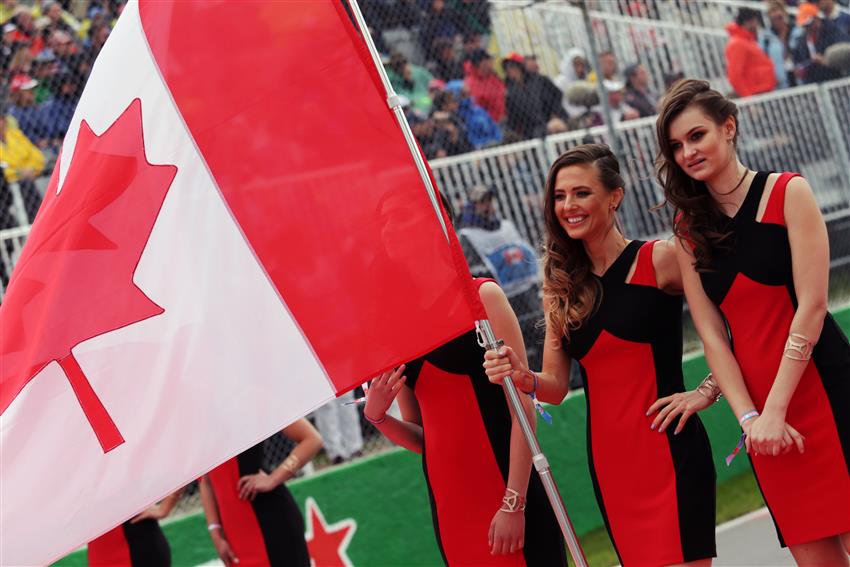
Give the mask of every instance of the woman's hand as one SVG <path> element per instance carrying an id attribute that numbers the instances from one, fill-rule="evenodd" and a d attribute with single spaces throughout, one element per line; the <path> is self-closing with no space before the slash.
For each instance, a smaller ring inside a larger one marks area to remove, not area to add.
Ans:
<path id="1" fill-rule="evenodd" d="M 797 450 L 802 454 L 804 450 L 805 437 L 790 425 L 785 422 L 784 417 L 767 412 L 747 421 L 745 425 L 750 424 L 744 430 L 747 436 L 747 446 L 748 452 L 752 450 L 758 455 L 775 456 L 789 452 L 796 446 Z"/>
<path id="2" fill-rule="evenodd" d="M 406 381 L 406 376 L 401 375 L 405 369 L 405 365 L 403 364 L 393 371 L 389 371 L 382 374 L 371 382 L 368 391 L 366 404 L 364 409 L 364 413 L 370 421 L 380 421 L 384 416 Z"/>
<path id="3" fill-rule="evenodd" d="M 531 392 L 534 388 L 534 380 L 533 376 L 523 364 L 519 357 L 511 347 L 503 346 L 496 350 L 487 350 L 485 353 L 483 366 L 490 381 L 495 384 L 502 384 L 507 376 L 511 377 L 518 388 L 525 392 Z"/>
<path id="4" fill-rule="evenodd" d="M 241 477 L 238 482 L 237 487 L 240 499 L 252 501 L 258 493 L 270 492 L 280 484 L 264 471 L 258 473 Z"/>
<path id="5" fill-rule="evenodd" d="M 232 567 L 235 565 L 239 564 L 239 560 L 236 556 L 228 542 L 222 535 L 213 535 L 213 543 L 220 558 L 226 567 Z"/>
<path id="6" fill-rule="evenodd" d="M 677 415 L 681 415 L 674 434 L 681 432 L 689 418 L 696 413 L 712 405 L 712 401 L 694 389 L 693 391 L 681 392 L 656 400 L 648 410 L 646 415 L 650 416 L 658 411 L 650 427 L 653 430 L 657 429 L 659 433 L 663 433 Z"/>
<path id="7" fill-rule="evenodd" d="M 499 555 L 513 553 L 522 549 L 524 545 L 525 517 L 523 511 L 511 512 L 505 512 L 500 510 L 496 512 L 491 522 L 488 539 L 492 555 Z"/>

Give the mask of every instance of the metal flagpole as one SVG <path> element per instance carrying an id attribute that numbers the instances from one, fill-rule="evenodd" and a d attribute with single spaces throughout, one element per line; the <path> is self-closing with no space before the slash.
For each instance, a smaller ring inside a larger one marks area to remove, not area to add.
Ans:
<path id="1" fill-rule="evenodd" d="M 507 377 L 504 381 L 509 400 L 532 454 L 532 461 L 540 477 L 561 529 L 570 552 L 577 567 L 587 567 L 588 564 L 564 505 L 551 471 L 548 461 L 542 451 L 519 398 L 519 394 L 511 378 Z M 398 122 L 445 235 L 448 240 L 448 230 L 441 213 L 435 188 L 428 173 L 426 163 L 418 148 L 415 138 L 403 112 L 400 98 L 395 92 L 389 80 L 360 9 L 357 0 L 348 0 L 352 14 L 367 45 L 375 67 L 381 78 L 387 97 L 387 102 Z M 476 328 L 479 335 L 479 342 L 488 350 L 498 348 L 502 343 L 496 339 L 488 320 L 476 321 Z"/>

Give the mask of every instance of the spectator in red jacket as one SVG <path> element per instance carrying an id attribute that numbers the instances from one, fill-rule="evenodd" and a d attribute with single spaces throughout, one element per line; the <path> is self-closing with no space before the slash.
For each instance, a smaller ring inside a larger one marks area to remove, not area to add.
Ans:
<path id="1" fill-rule="evenodd" d="M 759 12 L 749 8 L 741 8 L 738 13 L 734 22 L 730 22 L 726 27 L 730 37 L 725 50 L 728 79 L 738 96 L 748 96 L 773 90 L 776 86 L 776 74 L 771 59 L 760 47 L 757 41 L 757 32 L 761 22 L 761 16 Z"/>
<path id="2" fill-rule="evenodd" d="M 493 57 L 482 49 L 470 53 L 469 59 L 470 65 L 466 73 L 465 84 L 475 103 L 483 108 L 488 112 L 495 122 L 500 122 L 505 114 L 505 108 L 506 88 L 504 83 L 495 72 L 493 68 Z"/>

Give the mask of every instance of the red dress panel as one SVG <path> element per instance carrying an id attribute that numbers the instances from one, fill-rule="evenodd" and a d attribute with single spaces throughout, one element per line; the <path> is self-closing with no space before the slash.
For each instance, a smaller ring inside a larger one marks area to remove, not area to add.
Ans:
<path id="1" fill-rule="evenodd" d="M 215 496 L 224 533 L 239 562 L 239 567 L 309 567 L 310 560 L 304 534 L 305 530 L 303 518 L 293 497 L 283 483 L 270 492 L 258 493 L 252 501 L 240 500 L 237 489 L 238 481 L 243 476 L 257 473 L 261 470 L 264 453 L 263 443 L 259 443 L 207 473 Z"/>
<path id="2" fill-rule="evenodd" d="M 147 519 L 136 523 L 126 522 L 116 527 L 89 543 L 87 547 L 87 554 L 89 567 L 171 567 L 171 554 L 169 544 L 158 522 L 152 519 Z"/>
<path id="3" fill-rule="evenodd" d="M 796 545 L 850 531 L 850 345 L 831 315 L 827 315 L 813 355 L 793 395 L 785 420 L 806 437 L 804 454 L 795 450 L 780 456 L 750 455 L 752 466 L 783 545 Z M 762 411 L 778 370 L 797 305 L 792 269 L 790 245 L 784 217 L 785 195 L 788 181 L 797 174 L 784 173 L 777 179 L 760 222 L 756 217 L 769 174 L 761 171 L 756 176 L 738 213 L 728 221 L 728 229 L 732 234 L 732 247 L 715 252 L 710 271 L 701 273 L 702 284 L 707 294 L 720 309 L 728 324 L 734 353 L 748 390 L 757 410 Z"/>
<path id="4" fill-rule="evenodd" d="M 682 346 L 682 297 L 667 295 L 658 288 L 652 261 L 653 242 L 632 241 L 599 280 L 602 287 L 601 303 L 595 313 L 562 342 L 568 355 L 580 362 L 585 386 L 587 408 L 588 460 L 598 503 L 613 543 L 623 566 L 667 565 L 715 556 L 714 522 L 715 516 L 715 475 L 708 436 L 697 416 L 692 416 L 680 434 L 674 436 L 675 422 L 662 434 L 650 429 L 651 421 L 645 412 L 657 398 L 684 391 L 681 366 Z M 628 284 L 626 279 L 633 264 L 636 268 Z"/>
<path id="5" fill-rule="evenodd" d="M 511 416 L 502 387 L 489 382 L 482 365 L 484 352 L 478 344 L 473 330 L 407 364 L 405 385 L 412 389 L 420 408 L 424 433 L 423 467 L 431 501 L 433 522 L 438 545 L 448 566 L 567 566 L 566 553 L 558 524 L 536 472 L 532 471 L 527 494 L 525 545 L 524 550 L 508 555 L 491 555 L 488 540 L 490 524 L 504 496 L 509 471 Z M 476 279 L 477 286 L 488 280 Z"/>

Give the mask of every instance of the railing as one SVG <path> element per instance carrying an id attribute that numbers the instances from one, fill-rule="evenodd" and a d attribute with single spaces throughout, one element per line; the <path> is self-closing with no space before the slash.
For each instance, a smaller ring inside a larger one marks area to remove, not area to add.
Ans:
<path id="1" fill-rule="evenodd" d="M 850 215 L 850 78 L 819 85 L 808 85 L 737 100 L 740 111 L 740 131 L 739 152 L 744 163 L 755 169 L 779 168 L 798 171 L 810 181 L 825 216 L 829 219 Z M 431 166 L 441 188 L 455 203 L 465 201 L 472 186 L 477 184 L 494 185 L 497 190 L 497 204 L 500 214 L 514 222 L 522 234 L 532 242 L 539 242 L 542 228 L 542 190 L 549 164 L 564 151 L 587 141 L 610 143 L 608 127 L 599 126 L 588 130 L 563 134 L 431 161 Z M 669 219 L 664 211 L 653 213 L 648 210 L 663 200 L 662 190 L 655 180 L 653 163 L 657 152 L 654 117 L 619 123 L 615 128 L 623 150 L 621 159 L 629 186 L 622 210 L 622 219 L 626 232 L 635 237 L 648 237 L 669 232 Z"/>
<path id="2" fill-rule="evenodd" d="M 643 63 L 649 71 L 651 88 L 657 92 L 664 92 L 666 79 L 673 73 L 681 73 L 689 77 L 709 79 L 716 88 L 725 92 L 731 90 L 726 77 L 725 46 L 729 37 L 722 25 L 709 27 L 678 21 L 659 20 L 625 14 L 590 10 L 594 44 L 599 51 L 612 51 L 622 66 L 637 62 Z M 579 9 L 563 2 L 548 2 L 533 4 L 514 2 L 495 2 L 491 11 L 494 34 L 500 52 L 504 54 L 511 51 L 536 54 L 544 73 L 553 77 L 559 75 L 561 63 L 570 49 L 577 47 L 582 49 L 589 55 L 590 40 Z"/>
<path id="3" fill-rule="evenodd" d="M 842 79 L 819 85 L 808 85 L 737 100 L 740 111 L 740 155 L 745 164 L 755 169 L 781 169 L 798 171 L 809 180 L 827 221 L 850 217 L 850 79 Z M 543 226 L 542 191 L 549 165 L 562 152 L 586 141 L 610 143 L 608 128 L 598 127 L 584 131 L 570 132 L 542 139 L 536 139 L 431 161 L 431 166 L 439 186 L 456 205 L 466 202 L 474 185 L 494 186 L 497 190 L 496 210 L 505 218 L 512 220 L 522 235 L 534 244 L 541 241 Z M 669 233 L 669 213 L 665 210 L 654 212 L 648 210 L 663 200 L 662 192 L 655 179 L 653 162 L 657 152 L 655 137 L 655 118 L 649 118 L 619 123 L 615 128 L 623 150 L 621 160 L 628 186 L 620 218 L 629 237 L 644 238 Z M 29 228 L 23 227 L 0 232 L 0 256 L 3 272 L 0 282 L 0 298 Z"/>

